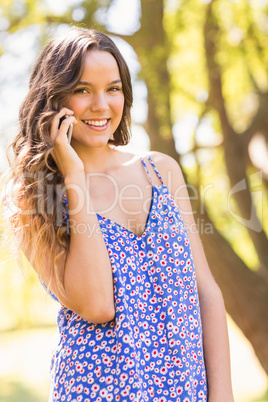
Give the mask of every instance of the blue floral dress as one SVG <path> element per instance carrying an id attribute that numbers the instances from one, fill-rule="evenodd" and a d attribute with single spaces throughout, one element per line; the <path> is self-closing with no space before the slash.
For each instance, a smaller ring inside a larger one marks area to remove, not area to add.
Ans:
<path id="1" fill-rule="evenodd" d="M 61 401 L 83 402 L 104 401 L 169 402 L 207 402 L 207 389 L 202 340 L 202 329 L 195 273 L 189 240 L 180 212 L 168 189 L 164 184 L 152 160 L 148 157 L 161 183 L 159 186 L 153 184 L 144 159 L 142 161 L 152 184 L 152 198 L 150 210 L 144 232 L 139 236 L 117 223 L 98 214 L 99 225 L 109 254 L 113 274 L 116 315 L 113 321 L 103 324 L 92 324 L 85 321 L 75 313 L 62 306 L 58 316 L 59 342 L 52 358 L 50 402 Z"/>

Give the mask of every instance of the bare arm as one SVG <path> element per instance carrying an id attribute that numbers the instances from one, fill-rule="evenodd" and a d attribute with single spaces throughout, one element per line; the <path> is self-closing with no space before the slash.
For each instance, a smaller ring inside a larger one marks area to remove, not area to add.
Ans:
<path id="1" fill-rule="evenodd" d="M 53 157 L 63 175 L 67 191 L 67 195 L 69 208 L 70 226 L 70 243 L 69 250 L 66 257 L 65 262 L 61 267 L 61 274 L 66 292 L 66 297 L 52 284 L 51 289 L 56 295 L 62 304 L 69 308 L 78 314 L 84 319 L 93 323 L 103 323 L 112 320 L 115 314 L 113 287 L 113 280 L 110 261 L 100 228 L 98 223 L 98 219 L 92 208 L 86 184 L 86 180 L 83 163 L 74 150 L 68 143 L 66 135 L 69 124 L 76 123 L 75 119 L 69 109 L 63 109 L 54 119 L 52 125 L 51 136 L 54 142 Z M 71 116 L 64 120 L 58 131 L 58 124 L 59 118 L 65 114 Z M 83 227 L 83 230 L 78 230 L 79 227 Z"/>
<path id="2" fill-rule="evenodd" d="M 152 153 L 152 158 L 158 167 L 163 178 L 164 182 L 168 184 L 178 206 L 188 232 L 195 266 L 202 319 L 205 362 L 207 373 L 209 396 L 209 402 L 234 402 L 231 382 L 229 345 L 225 310 L 221 292 L 212 275 L 208 265 L 192 212 L 190 201 L 181 170 L 177 163 L 168 156 L 157 153 Z"/>
<path id="3" fill-rule="evenodd" d="M 87 202 L 87 190 L 85 176 L 83 172 L 75 172 L 70 176 L 66 177 L 65 182 L 67 189 L 67 193 L 69 206 L 70 226 L 70 245 L 65 264 L 64 275 L 64 284 L 67 295 L 70 300 L 63 300 L 64 304 L 76 312 L 86 320 L 95 323 L 100 323 L 109 321 L 114 318 L 115 312 L 114 305 L 113 280 L 110 261 L 100 228 L 96 214 L 90 210 L 90 206 Z M 81 208 L 77 208 L 78 196 L 80 204 L 82 199 Z M 79 196 L 75 188 L 79 188 L 80 198 Z"/>

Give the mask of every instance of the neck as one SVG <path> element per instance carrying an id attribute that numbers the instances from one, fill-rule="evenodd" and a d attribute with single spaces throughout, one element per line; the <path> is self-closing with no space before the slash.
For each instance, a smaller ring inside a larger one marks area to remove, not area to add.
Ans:
<path id="1" fill-rule="evenodd" d="M 74 148 L 77 153 L 82 161 L 84 165 L 85 171 L 87 173 L 100 172 L 104 172 L 109 171 L 110 168 L 114 166 L 116 157 L 116 151 L 108 145 L 108 144 L 102 147 L 90 148 L 84 148 L 76 147 L 74 143 Z"/>

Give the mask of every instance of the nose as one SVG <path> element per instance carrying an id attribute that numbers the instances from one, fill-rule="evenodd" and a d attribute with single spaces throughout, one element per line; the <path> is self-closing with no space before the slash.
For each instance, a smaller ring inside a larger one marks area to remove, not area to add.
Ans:
<path id="1" fill-rule="evenodd" d="M 109 107 L 105 93 L 96 93 L 92 99 L 91 108 L 92 111 L 106 111 L 110 108 Z"/>

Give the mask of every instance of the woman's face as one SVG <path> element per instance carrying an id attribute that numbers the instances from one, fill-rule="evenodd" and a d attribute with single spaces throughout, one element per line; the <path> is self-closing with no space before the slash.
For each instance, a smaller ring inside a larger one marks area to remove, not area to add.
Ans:
<path id="1" fill-rule="evenodd" d="M 90 50 L 87 54 L 83 73 L 79 82 L 67 101 L 66 106 L 73 111 L 78 123 L 74 125 L 73 131 L 72 144 L 75 148 L 83 146 L 90 147 L 100 147 L 106 145 L 118 126 L 122 118 L 124 103 L 124 97 L 120 75 L 118 66 L 116 61 L 112 55 L 106 51 Z"/>

